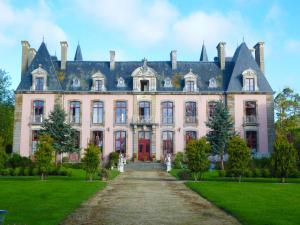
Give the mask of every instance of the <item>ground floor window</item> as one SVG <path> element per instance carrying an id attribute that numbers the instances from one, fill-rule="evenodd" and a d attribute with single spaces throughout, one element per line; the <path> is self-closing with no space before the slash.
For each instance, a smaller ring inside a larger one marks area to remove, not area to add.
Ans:
<path id="1" fill-rule="evenodd" d="M 174 142 L 173 144 L 174 138 L 174 132 L 172 131 L 165 131 L 162 133 L 163 145 L 163 154 L 165 155 L 169 153 L 173 154 Z"/>
<path id="2" fill-rule="evenodd" d="M 193 140 L 196 140 L 197 138 L 197 132 L 195 131 L 186 131 L 185 139 L 186 143 L 186 145 L 189 141 Z"/>
<path id="3" fill-rule="evenodd" d="M 102 152 L 103 146 L 103 131 L 93 131 L 93 140 L 92 140 L 94 145 L 99 147 L 101 150 Z"/>
<path id="4" fill-rule="evenodd" d="M 75 146 L 76 148 L 80 148 L 80 131 L 75 131 Z"/>
<path id="5" fill-rule="evenodd" d="M 33 154 L 35 153 L 37 149 L 38 141 L 39 130 L 32 130 L 32 154 Z"/>
<path id="6" fill-rule="evenodd" d="M 115 150 L 116 152 L 125 154 L 126 152 L 126 131 L 116 131 L 115 134 Z"/>
<path id="7" fill-rule="evenodd" d="M 246 136 L 247 146 L 251 149 L 252 153 L 256 153 L 257 151 L 257 131 L 246 131 Z"/>

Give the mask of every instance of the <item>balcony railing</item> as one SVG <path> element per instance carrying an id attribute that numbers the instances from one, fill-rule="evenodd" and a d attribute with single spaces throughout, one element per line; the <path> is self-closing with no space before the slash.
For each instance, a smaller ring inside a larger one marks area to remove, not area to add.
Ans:
<path id="1" fill-rule="evenodd" d="M 154 124 L 155 122 L 153 118 L 149 116 L 137 116 L 139 117 L 134 117 L 132 120 L 132 124 Z"/>
<path id="2" fill-rule="evenodd" d="M 256 115 L 246 115 L 248 116 L 244 116 L 244 125 L 257 125 L 258 123 L 258 116 Z"/>
<path id="3" fill-rule="evenodd" d="M 195 116 L 185 116 L 185 123 L 190 124 L 195 124 L 199 121 L 197 121 L 197 117 Z"/>
<path id="4" fill-rule="evenodd" d="M 31 122 L 34 124 L 42 124 L 43 122 L 43 115 L 33 115 L 31 118 Z"/>

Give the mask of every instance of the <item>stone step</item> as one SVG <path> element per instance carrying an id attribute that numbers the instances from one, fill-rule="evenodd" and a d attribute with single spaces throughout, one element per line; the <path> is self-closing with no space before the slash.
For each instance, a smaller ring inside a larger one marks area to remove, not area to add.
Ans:
<path id="1" fill-rule="evenodd" d="M 125 171 L 132 170 L 139 171 L 143 171 L 160 170 L 166 170 L 166 166 L 165 165 L 161 163 L 147 162 L 132 162 L 130 163 L 125 165 Z"/>

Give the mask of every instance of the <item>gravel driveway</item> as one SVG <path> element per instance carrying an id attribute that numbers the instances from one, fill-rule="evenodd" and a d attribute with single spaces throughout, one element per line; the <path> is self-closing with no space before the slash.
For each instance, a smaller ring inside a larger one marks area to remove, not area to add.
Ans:
<path id="1" fill-rule="evenodd" d="M 167 173 L 159 171 L 130 171 L 124 173 L 108 184 L 107 188 L 98 192 L 95 196 L 85 203 L 68 217 L 62 224 L 79 225 L 83 224 L 90 225 L 143 225 L 158 224 L 169 225 L 186 225 L 203 224 L 208 225 L 235 224 L 239 224 L 236 219 L 216 207 L 186 187 L 183 182 L 176 180 Z"/>

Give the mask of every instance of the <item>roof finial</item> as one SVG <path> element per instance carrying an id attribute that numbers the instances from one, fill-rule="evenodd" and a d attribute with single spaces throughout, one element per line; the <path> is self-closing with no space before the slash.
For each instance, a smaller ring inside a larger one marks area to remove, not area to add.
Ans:
<path id="1" fill-rule="evenodd" d="M 192 73 L 192 68 L 190 68 L 189 71 L 189 73 Z"/>
<path id="2" fill-rule="evenodd" d="M 243 37 L 243 42 L 245 42 L 244 35 Z"/>
<path id="3" fill-rule="evenodd" d="M 42 42 L 44 42 L 44 34 L 42 37 Z"/>

